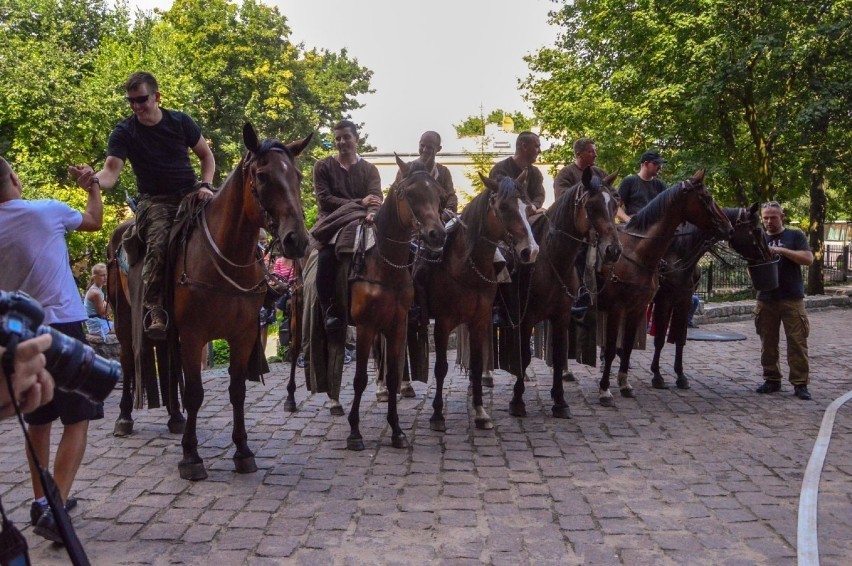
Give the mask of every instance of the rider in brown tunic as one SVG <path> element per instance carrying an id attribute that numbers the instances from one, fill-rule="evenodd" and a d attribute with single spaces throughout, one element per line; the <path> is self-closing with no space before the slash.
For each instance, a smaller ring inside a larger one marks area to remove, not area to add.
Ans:
<path id="1" fill-rule="evenodd" d="M 533 165 L 541 151 L 539 136 L 533 132 L 525 131 L 518 136 L 514 155 L 494 165 L 489 174 L 490 178 L 497 180 L 505 176 L 509 176 L 514 179 L 518 178 L 523 171 L 527 171 L 526 185 L 527 195 L 534 208 L 529 215 L 542 211 L 545 195 L 542 173 Z"/>
<path id="2" fill-rule="evenodd" d="M 597 157 L 596 145 L 594 140 L 590 138 L 579 138 L 574 142 L 573 149 L 575 157 L 574 162 L 562 168 L 559 172 L 554 180 L 554 197 L 556 201 L 563 193 L 581 182 L 583 172 L 587 167 L 591 167 L 593 176 L 604 179 L 608 174 L 602 169 L 594 165 Z"/>

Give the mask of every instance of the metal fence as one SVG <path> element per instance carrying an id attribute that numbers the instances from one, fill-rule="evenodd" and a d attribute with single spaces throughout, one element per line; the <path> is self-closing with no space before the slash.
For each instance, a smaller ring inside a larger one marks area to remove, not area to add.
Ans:
<path id="1" fill-rule="evenodd" d="M 720 244 L 715 248 L 716 256 L 707 253 L 700 261 L 701 276 L 696 293 L 705 300 L 711 300 L 716 297 L 742 294 L 753 293 L 752 283 L 746 267 L 746 261 L 734 252 L 725 244 Z M 846 283 L 849 278 L 849 268 L 850 250 L 848 245 L 825 245 L 823 276 L 826 286 L 835 283 Z M 803 271 L 804 280 L 807 281 L 808 271 L 807 266 Z"/>

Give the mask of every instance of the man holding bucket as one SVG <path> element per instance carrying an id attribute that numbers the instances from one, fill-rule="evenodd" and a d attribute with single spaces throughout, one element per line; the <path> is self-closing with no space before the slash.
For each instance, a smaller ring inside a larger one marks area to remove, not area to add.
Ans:
<path id="1" fill-rule="evenodd" d="M 778 285 L 775 289 L 758 292 L 756 307 L 754 311 L 756 330 L 761 339 L 761 363 L 763 370 L 764 383 L 756 389 L 758 393 L 774 393 L 781 389 L 781 371 L 779 363 L 779 328 L 783 324 L 787 342 L 787 358 L 790 372 L 789 379 L 794 388 L 794 395 L 803 401 L 812 399 L 807 387 L 809 379 L 809 365 L 807 339 L 809 332 L 809 323 L 804 304 L 804 288 L 801 266 L 810 266 L 814 259 L 805 235 L 800 230 L 785 228 L 783 222 L 784 216 L 781 204 L 772 200 L 762 205 L 762 218 L 770 252 L 779 257 L 778 270 Z"/>

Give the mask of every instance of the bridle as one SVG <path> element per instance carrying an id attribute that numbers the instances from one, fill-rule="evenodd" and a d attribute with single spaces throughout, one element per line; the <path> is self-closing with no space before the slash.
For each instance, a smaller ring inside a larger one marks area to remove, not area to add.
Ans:
<path id="1" fill-rule="evenodd" d="M 384 241 L 399 245 L 409 246 L 414 242 L 423 240 L 422 231 L 424 224 L 417 215 L 408 195 L 408 189 L 417 176 L 425 176 L 427 183 L 435 181 L 428 171 L 418 170 L 408 174 L 390 188 L 394 195 L 396 216 L 397 222 L 400 226 L 405 226 L 401 206 L 403 201 L 407 207 L 409 215 L 413 221 L 413 228 L 410 232 L 408 240 L 398 240 L 385 235 L 379 238 L 377 232 L 377 251 L 380 258 L 388 265 L 396 269 L 409 269 L 422 258 L 421 246 L 417 245 L 416 250 L 411 262 L 407 264 L 397 264 L 389 260 L 381 251 L 381 242 Z"/>

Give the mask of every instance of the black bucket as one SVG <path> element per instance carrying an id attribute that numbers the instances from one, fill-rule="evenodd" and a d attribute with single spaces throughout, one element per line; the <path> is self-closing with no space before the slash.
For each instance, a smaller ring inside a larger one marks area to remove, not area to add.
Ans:
<path id="1" fill-rule="evenodd" d="M 780 256 L 769 262 L 755 265 L 749 265 L 748 270 L 753 283 L 754 289 L 758 291 L 771 291 L 777 288 L 779 284 L 778 279 L 778 264 L 780 260 Z"/>

